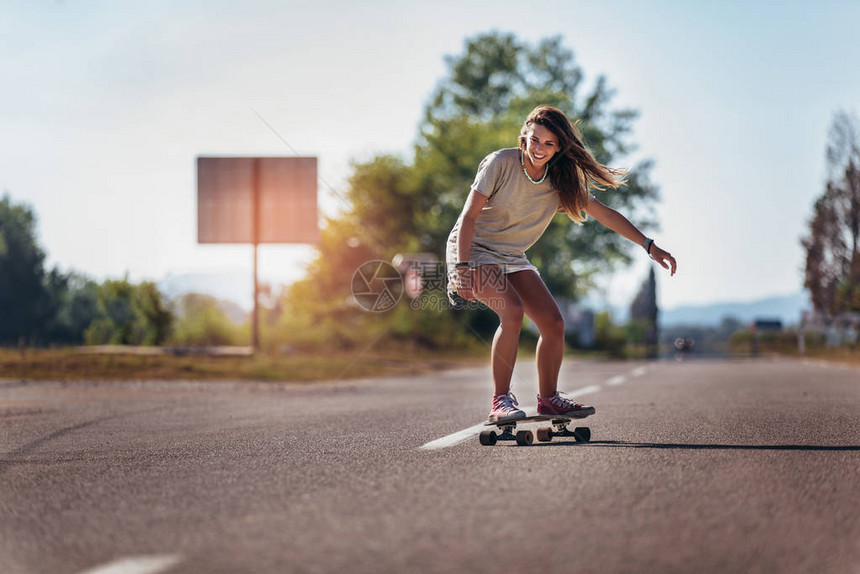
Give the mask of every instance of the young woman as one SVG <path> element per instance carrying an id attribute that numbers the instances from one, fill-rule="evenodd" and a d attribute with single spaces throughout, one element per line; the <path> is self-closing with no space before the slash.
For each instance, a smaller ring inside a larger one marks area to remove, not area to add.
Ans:
<path id="1" fill-rule="evenodd" d="M 677 261 L 643 234 L 621 214 L 598 201 L 588 190 L 589 186 L 617 188 L 624 183 L 621 172 L 598 163 L 586 148 L 578 131 L 562 111 L 549 106 L 540 106 L 529 114 L 522 127 L 518 148 L 503 149 L 490 154 L 481 163 L 462 212 L 448 238 L 447 255 L 449 290 L 466 300 L 481 302 L 497 313 L 500 320 L 492 345 L 491 367 L 495 389 L 489 421 L 514 420 L 525 417 L 510 389 L 523 315 L 527 315 L 539 330 L 536 358 L 539 381 L 538 413 L 582 417 L 594 414 L 595 409 L 569 400 L 556 391 L 564 348 L 564 325 L 561 313 L 534 265 L 528 261 L 524 252 L 539 239 L 556 213 L 563 211 L 578 224 L 590 216 L 605 226 L 643 247 L 650 257 L 674 275 Z"/>

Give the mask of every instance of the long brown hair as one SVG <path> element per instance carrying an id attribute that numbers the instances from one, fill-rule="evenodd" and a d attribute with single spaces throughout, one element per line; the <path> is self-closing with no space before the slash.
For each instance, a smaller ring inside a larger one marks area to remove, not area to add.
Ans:
<path id="1" fill-rule="evenodd" d="M 586 220 L 587 216 L 585 212 L 588 202 L 588 190 L 590 186 L 599 189 L 606 187 L 617 188 L 627 182 L 624 178 L 625 170 L 611 168 L 597 162 L 582 142 L 582 138 L 577 125 L 572 123 L 562 111 L 554 107 L 543 105 L 534 109 L 525 120 L 518 140 L 521 153 L 525 153 L 529 129 L 535 124 L 543 126 L 551 131 L 559 140 L 559 148 L 549 163 L 549 176 L 554 188 L 559 191 L 561 203 L 566 213 L 573 221 L 580 223 Z"/>

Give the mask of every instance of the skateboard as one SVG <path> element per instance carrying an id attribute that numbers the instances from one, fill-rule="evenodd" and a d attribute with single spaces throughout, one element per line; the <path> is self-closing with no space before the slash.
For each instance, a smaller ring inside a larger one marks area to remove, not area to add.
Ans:
<path id="1" fill-rule="evenodd" d="M 567 427 L 574 418 L 555 415 L 533 415 L 513 421 L 486 422 L 485 426 L 498 428 L 501 433 L 491 430 L 482 431 L 479 435 L 480 444 L 487 446 L 492 446 L 498 441 L 516 441 L 517 445 L 524 446 L 532 444 L 536 433 L 539 442 L 550 442 L 554 436 L 573 436 L 576 442 L 590 442 L 591 432 L 588 427 L 577 427 L 571 430 Z M 550 421 L 552 426 L 538 428 L 534 434 L 531 430 L 517 430 L 517 424 L 537 422 Z"/>

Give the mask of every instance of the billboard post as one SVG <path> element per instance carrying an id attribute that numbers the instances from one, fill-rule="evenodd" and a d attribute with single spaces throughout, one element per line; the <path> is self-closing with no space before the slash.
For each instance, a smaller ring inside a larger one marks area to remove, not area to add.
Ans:
<path id="1" fill-rule="evenodd" d="M 260 192 L 259 169 L 259 159 L 254 157 L 252 171 L 253 223 L 252 227 L 253 241 L 253 298 L 252 321 L 252 347 L 255 351 L 259 350 L 259 320 L 258 301 L 259 297 L 258 266 L 259 226 L 259 198 Z"/>
<path id="2" fill-rule="evenodd" d="M 278 244 L 295 243 L 314 244 L 319 241 L 317 198 L 317 157 L 223 157 L 197 156 L 197 190 L 198 244 L 251 244 L 253 252 L 253 285 L 252 346 L 255 351 L 260 349 L 258 301 L 259 286 L 258 275 L 258 249 L 261 244 Z"/>

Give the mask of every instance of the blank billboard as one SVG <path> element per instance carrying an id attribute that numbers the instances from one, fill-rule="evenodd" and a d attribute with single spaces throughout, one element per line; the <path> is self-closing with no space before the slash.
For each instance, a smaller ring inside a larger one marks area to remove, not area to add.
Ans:
<path id="1" fill-rule="evenodd" d="M 317 157 L 206 157 L 198 156 L 197 161 L 198 224 L 198 243 L 317 243 L 319 239 L 317 200 Z"/>

